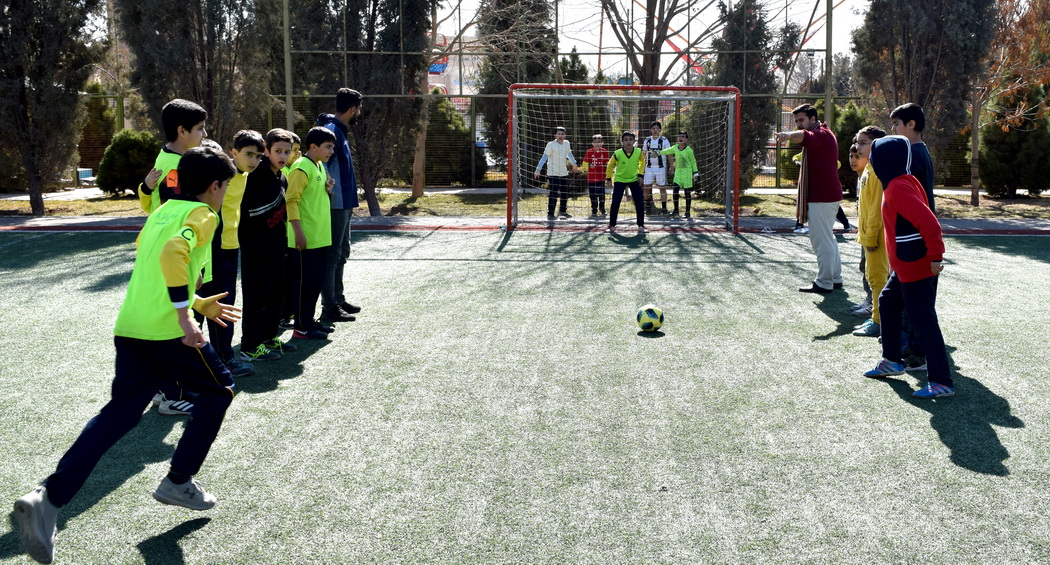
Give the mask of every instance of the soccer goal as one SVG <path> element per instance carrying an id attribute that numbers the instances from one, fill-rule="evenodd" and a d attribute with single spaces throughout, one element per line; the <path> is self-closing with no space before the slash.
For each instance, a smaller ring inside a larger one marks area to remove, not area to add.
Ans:
<path id="1" fill-rule="evenodd" d="M 559 207 L 563 196 L 568 194 L 566 211 L 571 220 L 557 211 L 558 221 L 597 223 L 607 221 L 592 214 L 592 195 L 599 189 L 588 187 L 588 168 L 575 173 L 570 163 L 564 170 L 568 176 L 550 180 L 546 163 L 536 179 L 536 171 L 548 142 L 555 141 L 557 128 L 565 128 L 565 138 L 578 165 L 583 166 L 594 135 L 602 134 L 604 148 L 610 155 L 621 146 L 621 134 L 627 130 L 636 134 L 636 147 L 641 148 L 653 122 L 661 122 L 663 136 L 674 146 L 678 131 L 686 131 L 697 162 L 698 174 L 693 184 L 691 217 L 687 220 L 684 212 L 674 217 L 656 213 L 647 222 L 687 225 L 714 217 L 729 230 L 737 231 L 739 214 L 739 90 L 734 87 L 685 87 L 569 84 L 513 84 L 509 88 L 507 165 L 508 177 L 507 230 L 523 223 L 550 223 L 548 206 L 553 195 Z M 621 222 L 633 222 L 634 212 L 630 198 L 625 198 L 620 210 Z M 673 173 L 667 169 L 667 199 L 670 205 L 673 197 Z M 611 189 L 604 187 L 606 207 L 611 205 Z M 654 188 L 654 200 L 659 203 L 661 194 Z M 681 204 L 685 205 L 685 195 L 680 193 Z M 591 181 L 600 175 L 592 172 Z"/>

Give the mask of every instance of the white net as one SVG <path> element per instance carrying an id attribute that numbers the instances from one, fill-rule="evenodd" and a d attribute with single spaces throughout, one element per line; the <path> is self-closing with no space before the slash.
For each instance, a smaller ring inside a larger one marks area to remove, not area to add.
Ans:
<path id="1" fill-rule="evenodd" d="M 696 222 L 714 219 L 732 229 L 736 228 L 737 179 L 738 175 L 736 107 L 739 99 L 736 89 L 703 87 L 630 87 L 574 85 L 512 85 L 510 107 L 510 154 L 508 174 L 508 220 L 512 226 L 525 222 L 549 222 L 552 216 L 562 222 L 604 222 L 602 211 L 611 205 L 611 188 L 595 184 L 605 178 L 604 166 L 596 173 L 594 165 L 601 159 L 586 159 L 588 150 L 594 149 L 593 135 L 602 135 L 602 147 L 610 155 L 621 146 L 621 134 L 627 130 L 637 135 L 636 147 L 644 148 L 652 122 L 660 122 L 668 145 L 675 145 L 678 132 L 686 131 L 698 168 L 691 190 L 675 190 L 673 161 L 654 157 L 650 165 L 665 167 L 666 191 L 652 190 L 652 205 L 646 222 Z M 581 171 L 575 171 L 564 155 L 566 145 L 557 141 L 542 167 L 538 167 L 550 142 L 557 140 L 557 128 L 565 128 L 565 141 Z M 619 212 L 622 217 L 634 217 L 633 203 L 626 197 Z M 666 193 L 666 213 L 662 202 Z"/>

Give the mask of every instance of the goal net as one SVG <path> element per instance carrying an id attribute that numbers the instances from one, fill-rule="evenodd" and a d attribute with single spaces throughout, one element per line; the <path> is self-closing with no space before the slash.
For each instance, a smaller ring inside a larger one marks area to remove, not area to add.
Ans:
<path id="1" fill-rule="evenodd" d="M 593 214 L 600 190 L 607 210 L 611 205 L 611 188 L 592 185 L 596 178 L 605 178 L 605 170 L 597 173 L 584 163 L 594 135 L 601 134 L 608 155 L 621 148 L 621 133 L 630 131 L 636 135 L 636 147 L 642 149 L 653 122 L 661 122 L 663 137 L 674 147 L 678 132 L 688 132 L 688 143 L 695 155 L 698 171 L 687 199 L 684 189 L 679 191 L 679 214 L 674 214 L 674 161 L 654 157 L 652 164 L 666 166 L 667 213 L 663 212 L 661 191 L 653 187 L 653 207 L 646 224 L 686 225 L 703 222 L 720 224 L 735 232 L 738 226 L 739 132 L 739 91 L 733 87 L 682 87 L 556 84 L 515 84 L 510 87 L 508 105 L 508 180 L 507 229 L 523 223 L 551 223 L 551 203 L 558 222 L 607 223 L 601 213 Z M 581 172 L 552 161 L 567 161 L 564 156 L 549 158 L 536 175 L 548 143 L 556 140 L 556 128 L 565 128 L 565 140 Z M 619 211 L 620 223 L 633 223 L 635 212 L 630 197 L 626 195 Z"/>

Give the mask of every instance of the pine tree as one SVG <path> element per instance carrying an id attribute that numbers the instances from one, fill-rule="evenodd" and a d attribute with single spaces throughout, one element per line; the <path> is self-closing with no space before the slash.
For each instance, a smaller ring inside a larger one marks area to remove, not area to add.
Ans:
<path id="1" fill-rule="evenodd" d="M 100 17 L 101 0 L 11 0 L 0 11 L 0 81 L 0 140 L 5 154 L 18 156 L 23 169 L 34 215 L 44 215 L 43 191 L 46 185 L 71 168 L 85 117 L 84 102 L 80 92 L 85 86 L 93 64 L 101 59 L 105 45 L 92 39 L 91 23 Z"/>
<path id="2" fill-rule="evenodd" d="M 1050 188 L 1050 134 L 1047 118 L 1035 116 L 1023 116 L 1009 123 L 997 120 L 985 126 L 981 130 L 980 181 L 990 195 L 1015 198 L 1019 189 L 1026 189 L 1030 195 L 1038 195 Z M 1007 95 L 998 101 L 998 114 L 1005 115 L 1015 113 L 1012 109 L 1022 105 L 1038 105 L 1045 97 L 1044 88 L 1036 86 L 1026 90 Z"/>
<path id="3" fill-rule="evenodd" d="M 724 35 L 714 40 L 712 46 L 718 53 L 714 67 L 715 84 L 736 86 L 744 96 L 741 101 L 740 148 L 741 186 L 749 186 L 757 174 L 767 143 L 779 117 L 779 109 L 776 99 L 769 97 L 747 97 L 753 94 L 773 94 L 777 88 L 777 81 L 773 69 L 786 63 L 792 47 L 797 46 L 800 30 L 796 25 L 790 24 L 780 32 L 780 40 L 775 45 L 761 4 L 755 0 L 742 0 L 731 9 L 720 3 L 724 18 L 727 22 Z"/>
<path id="4" fill-rule="evenodd" d="M 498 160 L 505 160 L 507 147 L 507 95 L 509 86 L 514 83 L 534 83 L 549 82 L 555 59 L 555 31 L 552 26 L 552 6 L 548 0 L 484 0 L 479 7 L 478 34 L 488 51 L 501 54 L 487 56 L 482 62 L 479 72 L 479 94 L 499 96 L 478 99 L 478 107 L 484 119 L 489 150 Z"/>

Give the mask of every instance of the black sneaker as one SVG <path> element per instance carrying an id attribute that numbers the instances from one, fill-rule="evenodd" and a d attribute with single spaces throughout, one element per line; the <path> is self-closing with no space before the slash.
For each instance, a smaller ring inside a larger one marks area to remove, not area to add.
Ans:
<path id="1" fill-rule="evenodd" d="M 298 339 L 321 340 L 328 339 L 328 333 L 315 329 L 310 329 L 308 330 L 294 330 L 292 336 L 293 339 Z"/>
<path id="2" fill-rule="evenodd" d="M 353 305 L 348 302 L 344 301 L 339 306 L 342 310 L 350 314 L 358 314 L 362 309 L 358 306 Z"/>
<path id="3" fill-rule="evenodd" d="M 312 329 L 316 329 L 327 334 L 334 333 L 335 329 L 334 325 L 326 324 L 319 320 L 316 320 L 313 325 Z"/>
<path id="4" fill-rule="evenodd" d="M 323 309 L 321 319 L 324 320 L 334 322 L 341 322 L 354 321 L 356 318 L 338 306 L 334 306 Z"/>
<path id="5" fill-rule="evenodd" d="M 294 322 L 290 318 L 286 318 L 288 319 L 281 320 L 279 324 L 280 329 L 284 331 L 290 330 L 294 330 Z"/>
<path id="6" fill-rule="evenodd" d="M 568 219 L 574 217 L 566 211 L 563 211 L 559 213 L 560 217 Z"/>

